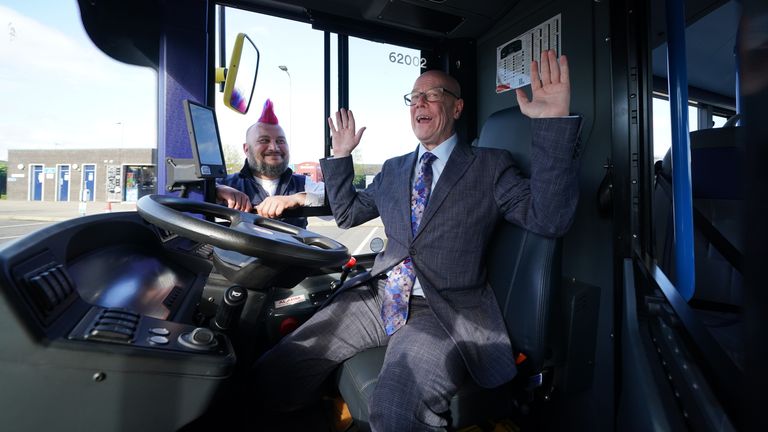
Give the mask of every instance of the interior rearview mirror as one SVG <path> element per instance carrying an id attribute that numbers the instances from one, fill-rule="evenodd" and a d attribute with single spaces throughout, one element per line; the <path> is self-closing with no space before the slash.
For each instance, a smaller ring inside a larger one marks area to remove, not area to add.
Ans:
<path id="1" fill-rule="evenodd" d="M 239 33 L 235 41 L 228 69 L 218 68 L 216 72 L 216 82 L 224 82 L 224 90 L 223 101 L 226 106 L 242 114 L 247 114 L 251 102 L 258 72 L 260 55 L 258 49 L 251 39 L 245 33 Z"/>

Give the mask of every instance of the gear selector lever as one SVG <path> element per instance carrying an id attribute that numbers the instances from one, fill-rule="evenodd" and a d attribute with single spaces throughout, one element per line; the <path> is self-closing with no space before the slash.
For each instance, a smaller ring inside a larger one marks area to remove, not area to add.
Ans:
<path id="1" fill-rule="evenodd" d="M 233 285 L 226 290 L 211 325 L 212 328 L 217 331 L 225 331 L 231 328 L 236 322 L 240 314 L 247 299 L 247 293 L 246 289 L 238 285 Z"/>

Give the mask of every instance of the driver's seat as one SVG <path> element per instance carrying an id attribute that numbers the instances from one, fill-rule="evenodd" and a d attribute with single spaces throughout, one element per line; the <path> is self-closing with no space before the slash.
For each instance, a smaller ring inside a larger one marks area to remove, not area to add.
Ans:
<path id="1" fill-rule="evenodd" d="M 559 291 L 561 268 L 560 240 L 540 236 L 508 223 L 499 224 L 488 252 L 488 277 L 502 311 L 518 362 L 518 376 L 509 384 L 493 389 L 481 389 L 469 378 L 451 401 L 451 422 L 453 428 L 461 428 L 488 420 L 508 417 L 513 410 L 514 396 L 520 390 L 526 393 L 541 385 L 544 368 L 554 354 L 549 341 L 551 309 Z M 368 402 L 378 379 L 378 373 L 383 363 L 385 348 L 375 348 L 358 354 L 345 362 L 338 372 L 338 387 L 359 430 L 368 430 Z M 510 150 L 524 175 L 530 175 L 529 151 L 531 139 L 530 120 L 521 113 L 516 106 L 495 113 L 485 122 L 477 146 L 503 148 Z M 509 138 L 513 131 L 515 138 L 513 143 Z"/>

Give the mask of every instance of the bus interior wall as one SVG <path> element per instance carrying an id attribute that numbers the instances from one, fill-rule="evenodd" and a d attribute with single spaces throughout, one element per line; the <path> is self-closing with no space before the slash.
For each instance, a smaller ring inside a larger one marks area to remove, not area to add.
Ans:
<path id="1" fill-rule="evenodd" d="M 581 137 L 580 201 L 572 228 L 563 239 L 563 305 L 570 304 L 568 300 L 586 287 L 591 294 L 588 298 L 590 302 L 599 304 L 599 312 L 596 321 L 585 315 L 576 317 L 588 321 L 577 327 L 587 330 L 577 337 L 591 340 L 596 350 L 588 355 L 594 369 L 586 368 L 592 374 L 590 390 L 568 396 L 568 407 L 560 424 L 580 424 L 591 430 L 609 430 L 612 426 L 612 416 L 595 415 L 599 412 L 613 412 L 614 401 L 612 397 L 613 379 L 613 303 L 612 224 L 610 219 L 601 217 L 598 211 L 596 196 L 600 184 L 606 172 L 604 167 L 612 155 L 611 137 L 613 110 L 610 88 L 611 45 L 607 30 L 609 3 L 589 0 L 540 2 L 524 0 L 517 5 L 492 28 L 478 39 L 477 53 L 477 115 L 480 126 L 494 112 L 517 104 L 514 90 L 496 94 L 495 83 L 497 47 L 556 15 L 561 13 L 562 31 L 562 53 L 568 57 L 572 89 L 571 113 L 583 117 Z"/>

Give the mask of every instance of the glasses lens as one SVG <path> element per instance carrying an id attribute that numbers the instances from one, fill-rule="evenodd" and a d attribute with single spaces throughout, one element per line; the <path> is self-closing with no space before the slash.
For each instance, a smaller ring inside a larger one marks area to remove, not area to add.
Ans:
<path id="1" fill-rule="evenodd" d="M 408 94 L 404 95 L 404 100 L 405 104 L 409 106 L 413 105 L 413 101 L 412 103 L 413 98 L 412 94 Z"/>
<path id="2" fill-rule="evenodd" d="M 441 88 L 433 88 L 435 89 L 431 89 L 426 92 L 426 97 L 427 101 L 434 102 L 440 101 L 442 98 L 443 93 L 443 89 Z"/>

